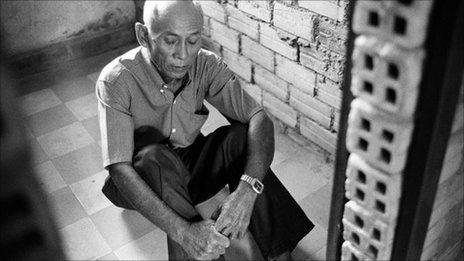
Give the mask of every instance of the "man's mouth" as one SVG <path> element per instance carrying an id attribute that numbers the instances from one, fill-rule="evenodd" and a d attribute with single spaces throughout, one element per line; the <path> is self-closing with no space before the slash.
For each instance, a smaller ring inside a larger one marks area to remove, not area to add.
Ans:
<path id="1" fill-rule="evenodd" d="M 189 66 L 172 66 L 171 68 L 176 72 L 184 72 L 188 70 L 189 68 Z"/>

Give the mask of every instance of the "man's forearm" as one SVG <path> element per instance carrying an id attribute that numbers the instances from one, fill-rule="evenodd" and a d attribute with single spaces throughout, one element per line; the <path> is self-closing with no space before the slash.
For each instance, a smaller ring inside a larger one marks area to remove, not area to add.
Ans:
<path id="1" fill-rule="evenodd" d="M 244 171 L 248 175 L 256 178 L 262 181 L 272 162 L 274 154 L 274 130 L 272 122 L 263 110 L 251 118 L 248 129 L 247 144 L 247 160 Z"/>
<path id="2" fill-rule="evenodd" d="M 140 177 L 133 168 L 132 166 L 126 163 L 120 163 L 110 166 L 110 174 L 115 184 L 123 196 L 146 218 L 168 234 L 172 239 L 179 243 L 182 241 L 182 231 L 188 224 L 188 222 L 176 213 L 152 191 L 146 183 Z"/>

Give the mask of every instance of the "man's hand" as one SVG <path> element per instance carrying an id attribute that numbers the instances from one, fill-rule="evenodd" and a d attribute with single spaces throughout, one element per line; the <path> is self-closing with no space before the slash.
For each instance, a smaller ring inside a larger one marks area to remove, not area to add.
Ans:
<path id="1" fill-rule="evenodd" d="M 206 260 L 217 259 L 221 255 L 225 253 L 225 249 L 231 244 L 228 238 L 218 232 L 214 227 L 214 220 L 205 220 L 200 222 L 190 224 L 184 232 L 183 235 L 182 245 L 185 251 L 193 258 L 197 260 Z"/>
<path id="2" fill-rule="evenodd" d="M 231 239 L 242 239 L 246 233 L 250 220 L 257 194 L 253 191 L 249 185 L 241 181 L 237 189 L 233 193 L 228 196 L 222 206 L 221 212 L 216 222 L 215 229 Z"/>

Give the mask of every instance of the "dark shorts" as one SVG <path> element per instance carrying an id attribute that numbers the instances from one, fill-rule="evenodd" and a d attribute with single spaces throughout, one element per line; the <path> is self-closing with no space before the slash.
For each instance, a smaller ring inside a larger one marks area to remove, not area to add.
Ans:
<path id="1" fill-rule="evenodd" d="M 247 126 L 239 123 L 234 123 L 229 126 L 222 126 L 206 137 L 200 135 L 191 146 L 184 148 L 173 148 L 165 144 L 158 144 L 143 146 L 135 154 L 133 163 L 136 171 L 161 199 L 181 216 L 189 220 L 196 220 L 201 219 L 194 206 L 216 195 L 225 185 L 229 186 L 230 191 L 234 191 L 237 187 L 244 169 L 246 152 Z M 275 257 L 287 251 L 292 251 L 298 243 L 314 226 L 297 203 L 270 169 L 263 180 L 265 188 L 263 193 L 257 197 L 250 222 L 249 229 L 264 258 Z M 109 176 L 103 188 L 103 193 L 117 206 L 124 208 L 134 209 L 119 192 Z"/>

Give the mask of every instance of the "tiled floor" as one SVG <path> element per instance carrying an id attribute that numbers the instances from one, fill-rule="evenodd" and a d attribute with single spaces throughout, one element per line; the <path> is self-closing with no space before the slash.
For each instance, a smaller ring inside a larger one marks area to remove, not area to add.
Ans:
<path id="1" fill-rule="evenodd" d="M 25 128 L 33 151 L 35 168 L 41 184 L 47 195 L 54 211 L 58 226 L 68 258 L 81 260 L 92 259 L 107 260 L 124 259 L 167 259 L 167 246 L 165 233 L 134 211 L 120 209 L 112 205 L 100 191 L 107 173 L 102 167 L 100 151 L 100 139 L 94 90 L 94 84 L 99 72 L 90 75 L 70 80 L 23 96 L 21 100 L 25 119 Z M 332 165 L 325 162 L 323 156 L 300 147 L 283 134 L 276 133 L 276 152 L 272 167 L 279 178 L 301 205 L 307 214 L 316 224 L 316 228 L 302 240 L 293 254 L 295 259 L 324 259 L 331 188 Z M 221 120 L 213 117 L 204 125 L 204 131 L 208 132 L 215 128 Z"/>

